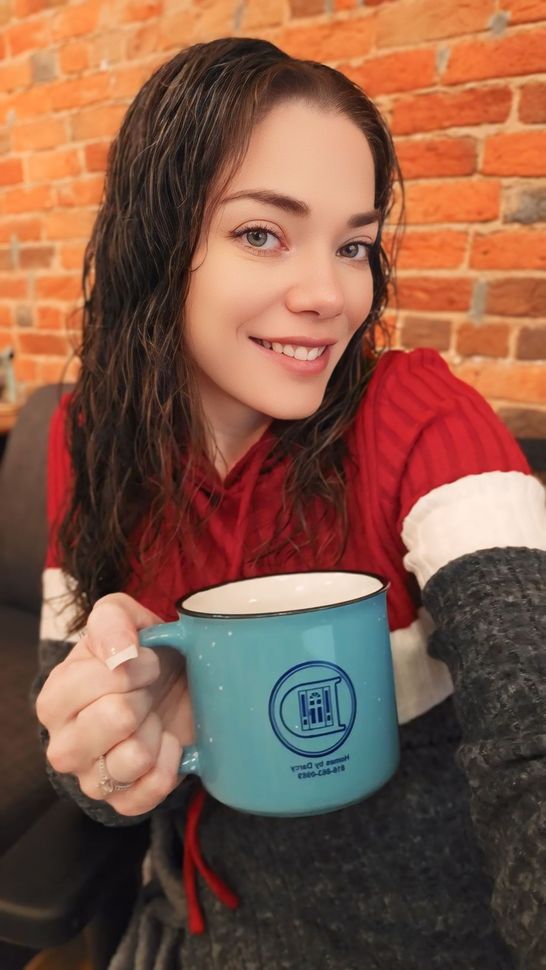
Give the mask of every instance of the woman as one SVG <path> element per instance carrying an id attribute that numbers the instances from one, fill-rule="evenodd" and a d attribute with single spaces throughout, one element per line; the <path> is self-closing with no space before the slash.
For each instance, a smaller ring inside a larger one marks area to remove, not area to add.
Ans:
<path id="1" fill-rule="evenodd" d="M 186 966 L 336 968 L 534 968 L 544 965 L 538 825 L 540 784 L 544 782 L 537 678 L 546 534 L 543 493 L 514 442 L 481 396 L 453 377 L 434 351 L 378 353 L 375 349 L 391 268 L 381 240 L 398 170 L 390 136 L 372 102 L 341 74 L 317 63 L 293 60 L 268 42 L 224 39 L 186 49 L 157 71 L 134 99 L 111 150 L 104 197 L 84 261 L 85 314 L 81 376 L 52 421 L 49 467 L 50 546 L 46 563 L 37 707 L 53 783 L 104 824 L 128 824 L 152 813 L 151 878 L 111 968 Z M 235 913 L 223 907 L 237 902 L 202 866 L 194 835 L 204 797 L 194 781 L 177 775 L 182 748 L 192 740 L 191 703 L 179 657 L 136 647 L 139 628 L 174 617 L 174 600 L 200 587 L 244 576 L 333 566 L 375 572 L 390 579 L 389 610 L 402 748 L 401 770 L 375 797 L 331 816 L 290 820 L 244 816 L 207 800 L 200 837 L 208 861 L 235 883 L 244 905 Z M 196 863 L 220 896 L 203 892 L 207 932 L 185 934 L 185 906 L 192 930 L 203 930 L 192 871 Z M 186 898 L 177 876 L 180 836 L 185 823 Z"/>

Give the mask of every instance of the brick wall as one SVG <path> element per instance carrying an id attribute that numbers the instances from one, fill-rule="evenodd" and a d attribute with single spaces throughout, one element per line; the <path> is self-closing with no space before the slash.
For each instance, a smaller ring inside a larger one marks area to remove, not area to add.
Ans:
<path id="1" fill-rule="evenodd" d="M 546 435 L 546 189 L 546 8 L 544 0 L 255 0 L 68 0 L 0 0 L 0 346 L 12 344 L 17 352 L 17 377 L 28 387 L 58 378 L 78 327 L 82 254 L 100 196 L 107 149 L 130 100 L 153 69 L 183 45 L 231 33 L 269 38 L 294 55 L 319 59 L 335 65 L 362 84 L 390 119 L 407 183 L 408 228 L 400 256 L 398 313 L 389 315 L 395 346 L 437 346 L 459 375 L 479 388 L 519 434 Z"/>

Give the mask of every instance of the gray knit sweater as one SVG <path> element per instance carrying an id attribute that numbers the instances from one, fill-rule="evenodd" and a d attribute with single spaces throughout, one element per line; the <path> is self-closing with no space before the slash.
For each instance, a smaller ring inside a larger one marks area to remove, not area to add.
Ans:
<path id="1" fill-rule="evenodd" d="M 192 783 L 182 785 L 152 814 L 152 879 L 143 890 L 129 927 L 109 970 L 373 970 L 539 970 L 546 967 L 546 906 L 545 745 L 546 553 L 525 548 L 491 549 L 454 560 L 434 575 L 424 589 L 423 602 L 437 624 L 428 650 L 448 665 L 455 684 L 455 696 L 400 729 L 402 762 L 396 777 L 370 799 L 330 815 L 296 819 L 266 818 L 234 812 L 209 798 L 201 826 L 201 848 L 210 865 L 242 896 L 242 906 L 236 911 L 227 910 L 205 887 L 201 893 L 208 929 L 203 936 L 190 936 L 185 929 L 185 903 L 180 877 L 184 809 Z M 106 804 L 83 797 L 75 778 L 49 772 L 57 791 L 70 794 L 89 815 L 107 824 L 129 824 L 139 819 L 123 819 Z M 41 644 L 42 667 L 36 692 L 70 645 L 50 642 Z"/>

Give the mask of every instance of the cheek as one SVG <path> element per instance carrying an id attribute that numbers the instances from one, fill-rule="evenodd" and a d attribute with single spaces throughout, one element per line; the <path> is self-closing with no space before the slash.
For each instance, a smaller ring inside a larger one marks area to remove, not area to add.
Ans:
<path id="1" fill-rule="evenodd" d="M 355 284 L 352 283 L 347 293 L 345 307 L 351 333 L 355 331 L 362 324 L 369 314 L 373 300 L 373 280 L 371 270 L 369 267 L 367 271 L 362 273 Z"/>

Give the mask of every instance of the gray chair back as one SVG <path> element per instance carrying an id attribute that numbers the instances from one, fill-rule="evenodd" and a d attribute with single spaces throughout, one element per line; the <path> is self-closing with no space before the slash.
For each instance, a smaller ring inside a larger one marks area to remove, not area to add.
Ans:
<path id="1" fill-rule="evenodd" d="M 0 467 L 0 603 L 39 615 L 41 605 L 41 581 L 47 542 L 46 499 L 46 472 L 48 431 L 51 417 L 62 393 L 70 387 L 56 384 L 45 386 L 32 393 L 19 415 L 15 426 L 8 439 Z"/>

